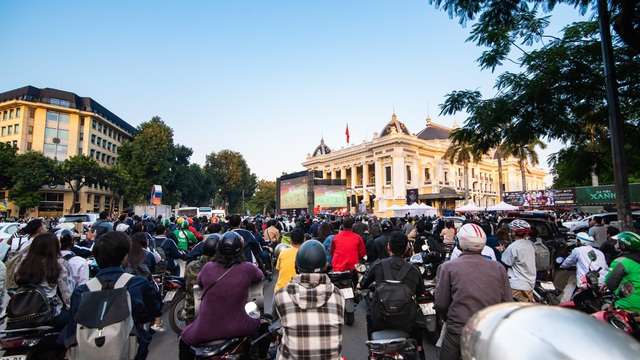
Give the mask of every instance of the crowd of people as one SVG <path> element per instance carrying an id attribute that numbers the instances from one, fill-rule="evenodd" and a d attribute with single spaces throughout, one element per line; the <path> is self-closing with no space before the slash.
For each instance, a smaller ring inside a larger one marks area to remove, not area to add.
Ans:
<path id="1" fill-rule="evenodd" d="M 414 254 L 422 254 L 423 262 L 432 264 L 436 284 L 435 309 L 445 322 L 439 359 L 460 359 L 461 330 L 475 313 L 491 305 L 515 300 L 531 303 L 537 274 L 535 232 L 527 221 L 518 218 L 499 228 L 497 216 L 468 216 L 460 228 L 443 218 L 410 216 L 387 219 L 362 216 L 299 216 L 291 221 L 277 216 L 244 218 L 237 214 L 221 218 L 154 218 L 146 214 L 125 213 L 113 219 L 108 212 L 101 212 L 97 221 L 88 228 L 78 224 L 59 224 L 33 218 L 4 244 L 6 249 L 0 271 L 2 287 L 13 292 L 29 285 L 38 285 L 54 306 L 47 324 L 61 332 L 56 343 L 59 357 L 79 346 L 77 332 L 84 294 L 92 291 L 90 281 L 112 287 L 124 273 L 134 275 L 126 285 L 129 296 L 136 346 L 135 359 L 146 359 L 152 338 L 150 332 L 166 331 L 161 319 L 162 298 L 153 278 L 154 274 L 181 275 L 181 261 L 187 263 L 184 273 L 187 297 L 184 311 L 187 325 L 180 336 L 179 359 L 193 359 L 192 347 L 215 340 L 246 336 L 256 340 L 257 358 L 267 359 L 271 338 L 263 336 L 274 317 L 280 319 L 282 326 L 277 359 L 337 359 L 342 350 L 345 298 L 327 275 L 327 271 L 352 271 L 355 288 L 362 289 L 391 280 L 399 280 L 417 297 L 425 291 L 422 274 L 405 260 Z M 631 281 L 637 290 L 629 297 L 619 300 L 619 306 L 632 312 L 640 312 L 640 238 L 636 233 L 620 232 L 595 220 L 590 232 L 577 234 L 577 247 L 560 265 L 565 268 L 576 266 L 578 280 L 595 262 L 585 254 L 594 252 L 602 268 L 600 286 L 614 290 L 624 281 Z M 277 272 L 273 308 L 260 318 L 246 313 L 244 308 L 250 284 L 271 278 Z M 417 341 L 417 349 L 423 358 L 421 312 L 417 311 L 414 319 L 408 319 L 403 329 Z M 386 328 L 372 306 L 367 313 L 367 335 Z M 369 270 L 360 278 L 354 268 L 363 261 L 370 264 Z M 92 274 L 85 258 L 93 258 L 98 270 Z"/>

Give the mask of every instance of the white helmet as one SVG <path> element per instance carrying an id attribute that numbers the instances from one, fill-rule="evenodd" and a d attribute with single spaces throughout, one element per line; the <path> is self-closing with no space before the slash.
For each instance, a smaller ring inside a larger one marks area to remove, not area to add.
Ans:
<path id="1" fill-rule="evenodd" d="M 462 226 L 459 230 L 457 234 L 458 239 L 460 248 L 463 250 L 478 252 L 481 252 L 484 247 L 486 243 L 486 234 L 479 225 L 473 223 L 469 223 Z"/>
<path id="2" fill-rule="evenodd" d="M 583 245 L 589 245 L 593 243 L 595 239 L 589 234 L 585 232 L 581 232 L 576 235 L 576 239 L 580 241 Z"/>

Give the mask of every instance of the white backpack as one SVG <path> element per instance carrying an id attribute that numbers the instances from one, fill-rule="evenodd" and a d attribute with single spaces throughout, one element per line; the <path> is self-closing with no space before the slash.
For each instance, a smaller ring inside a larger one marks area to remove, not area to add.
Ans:
<path id="1" fill-rule="evenodd" d="M 86 283 L 89 291 L 82 294 L 80 304 L 74 318 L 77 322 L 76 331 L 77 346 L 70 348 L 69 360 L 102 359 L 119 359 L 123 360 L 134 359 L 137 351 L 137 338 L 132 332 L 134 325 L 131 309 L 131 301 L 127 286 L 134 276 L 123 272 L 112 288 L 106 288 L 96 277 Z"/>

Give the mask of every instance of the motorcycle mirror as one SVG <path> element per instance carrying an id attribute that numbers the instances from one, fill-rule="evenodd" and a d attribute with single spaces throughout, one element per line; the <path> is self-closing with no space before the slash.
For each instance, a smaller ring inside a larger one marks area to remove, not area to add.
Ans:
<path id="1" fill-rule="evenodd" d="M 360 263 L 355 265 L 355 270 L 360 273 L 362 273 L 366 272 L 366 265 Z"/>
<path id="2" fill-rule="evenodd" d="M 260 311 L 258 306 L 255 302 L 251 301 L 253 302 L 248 302 L 245 306 L 245 311 L 251 318 L 255 319 L 259 319 L 260 317 Z"/>
<path id="3" fill-rule="evenodd" d="M 423 262 L 421 254 L 416 254 L 410 257 L 410 263 L 417 264 L 421 264 Z"/>
<path id="4" fill-rule="evenodd" d="M 624 282 L 619 288 L 619 297 L 624 298 L 628 297 L 633 293 L 635 289 L 634 285 L 630 282 Z"/>
<path id="5" fill-rule="evenodd" d="M 557 264 L 562 264 L 564 262 L 564 258 L 562 257 L 557 257 L 559 258 L 555 258 L 557 259 L 555 260 Z"/>
<path id="6" fill-rule="evenodd" d="M 596 261 L 597 259 L 597 254 L 592 250 L 591 249 L 588 253 L 588 258 L 592 261 Z"/>
<path id="7" fill-rule="evenodd" d="M 426 251 L 428 250 L 428 246 L 429 245 L 425 244 L 423 246 L 422 244 L 422 248 L 421 246 L 422 251 Z"/>

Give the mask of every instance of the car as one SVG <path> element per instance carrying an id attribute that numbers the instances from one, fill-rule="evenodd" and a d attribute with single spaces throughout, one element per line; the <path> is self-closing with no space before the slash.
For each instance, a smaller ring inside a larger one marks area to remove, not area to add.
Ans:
<path id="1" fill-rule="evenodd" d="M 445 223 L 450 220 L 454 222 L 454 226 L 457 232 L 464 223 L 466 219 L 462 217 L 450 216 L 443 216 L 445 217 L 440 217 L 434 220 L 433 223 L 433 228 L 436 229 L 437 227 L 439 222 L 443 219 L 444 219 Z"/>
<path id="2" fill-rule="evenodd" d="M 78 220 L 82 221 L 83 225 L 90 227 L 94 222 L 98 220 L 99 215 L 95 213 L 87 213 L 81 214 L 78 213 L 74 214 L 68 214 L 64 215 L 59 219 L 58 223 L 74 223 Z"/>
<path id="3" fill-rule="evenodd" d="M 574 235 L 580 232 L 588 232 L 590 227 L 590 221 L 595 217 L 603 217 L 603 223 L 616 228 L 619 229 L 619 224 L 616 212 L 610 212 L 604 213 L 596 214 L 589 216 L 581 220 L 568 222 L 563 222 L 563 225 L 569 229 L 569 235 Z M 632 212 L 632 220 L 640 222 L 640 212 Z"/>
<path id="4" fill-rule="evenodd" d="M 6 222 L 4 223 L 0 223 L 0 241 L 4 241 L 8 240 L 11 236 L 19 230 L 22 224 L 14 222 Z"/>

